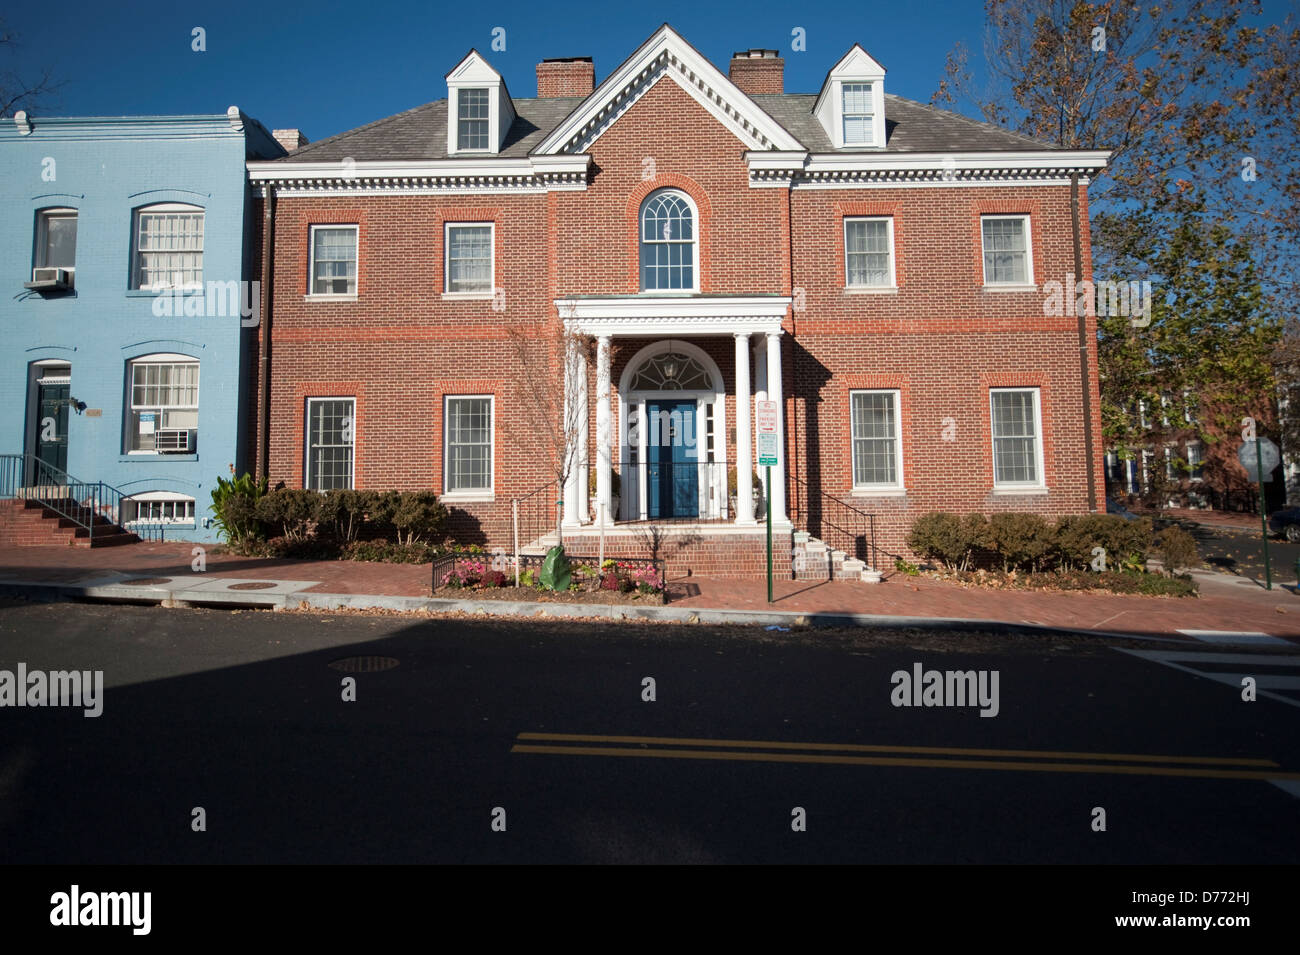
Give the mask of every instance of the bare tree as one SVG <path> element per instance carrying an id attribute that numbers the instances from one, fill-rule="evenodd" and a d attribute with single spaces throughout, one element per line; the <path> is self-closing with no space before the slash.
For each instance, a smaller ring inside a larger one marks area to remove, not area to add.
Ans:
<path id="1" fill-rule="evenodd" d="M 59 89 L 62 84 L 54 82 L 48 69 L 42 71 L 38 78 L 23 78 L 13 64 L 14 55 L 20 45 L 18 35 L 8 28 L 4 20 L 0 17 L 0 65 L 0 100 L 0 117 L 11 118 L 18 110 L 30 110 L 42 105 Z"/>
<path id="2" fill-rule="evenodd" d="M 515 360 L 519 401 L 515 407 L 527 410 L 502 420 L 501 426 L 516 446 L 529 452 L 545 467 L 560 494 L 581 460 L 579 442 L 580 424 L 587 407 L 588 368 L 594 352 L 594 339 L 577 331 L 560 319 L 540 336 L 529 336 L 519 327 L 508 327 L 506 334 Z M 556 541 L 563 544 L 561 516 L 556 514 Z"/>

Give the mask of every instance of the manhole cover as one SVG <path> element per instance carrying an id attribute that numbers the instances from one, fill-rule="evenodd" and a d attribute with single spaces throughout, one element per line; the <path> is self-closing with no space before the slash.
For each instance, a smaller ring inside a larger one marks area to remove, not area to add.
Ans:
<path id="1" fill-rule="evenodd" d="M 395 658 L 382 656 L 357 656 L 344 658 L 330 662 L 328 666 L 339 671 L 355 673 L 377 672 L 392 669 L 399 665 L 399 660 Z"/>
<path id="2" fill-rule="evenodd" d="M 170 583 L 172 578 L 153 577 L 155 578 L 146 578 L 134 579 L 122 581 L 123 585 L 136 586 L 152 586 Z"/>
<path id="3" fill-rule="evenodd" d="M 273 582 L 248 582 L 229 586 L 225 589 L 235 591 L 261 590 L 275 587 L 277 585 Z"/>

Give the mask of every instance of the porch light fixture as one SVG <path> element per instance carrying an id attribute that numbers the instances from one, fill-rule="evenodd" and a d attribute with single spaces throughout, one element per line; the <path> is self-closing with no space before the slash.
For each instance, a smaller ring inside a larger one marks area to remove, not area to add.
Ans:
<path id="1" fill-rule="evenodd" d="M 666 381 L 671 381 L 675 378 L 678 368 L 674 353 L 672 349 L 672 343 L 669 339 L 665 360 L 661 366 L 662 373 Z"/>

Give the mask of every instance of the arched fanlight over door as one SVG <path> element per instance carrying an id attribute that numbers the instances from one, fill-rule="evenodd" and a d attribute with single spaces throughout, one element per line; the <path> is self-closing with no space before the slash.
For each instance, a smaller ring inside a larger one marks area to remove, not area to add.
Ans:
<path id="1" fill-rule="evenodd" d="M 634 373 L 631 380 L 631 389 L 639 391 L 709 390 L 713 388 L 712 376 L 696 358 L 680 353 L 669 351 L 648 358 Z"/>

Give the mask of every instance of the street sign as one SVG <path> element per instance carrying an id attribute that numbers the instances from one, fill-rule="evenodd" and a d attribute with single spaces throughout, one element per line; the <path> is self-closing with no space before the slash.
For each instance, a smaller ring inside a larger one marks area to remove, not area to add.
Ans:
<path id="1" fill-rule="evenodd" d="M 759 400 L 755 402 L 756 408 L 756 429 L 760 436 L 764 434 L 778 434 L 778 402 L 767 400 Z"/>
<path id="2" fill-rule="evenodd" d="M 1257 454 L 1256 442 L 1252 440 L 1245 441 L 1239 449 L 1238 456 L 1240 462 L 1247 472 L 1250 480 L 1258 483 L 1261 479 L 1257 469 L 1257 460 L 1262 457 L 1263 473 L 1263 481 L 1267 482 L 1272 480 L 1271 475 L 1280 462 L 1280 454 L 1277 445 L 1268 438 L 1261 438 Z"/>
<path id="3" fill-rule="evenodd" d="M 758 435 L 759 466 L 778 466 L 778 435 L 774 433 L 763 432 Z"/>

